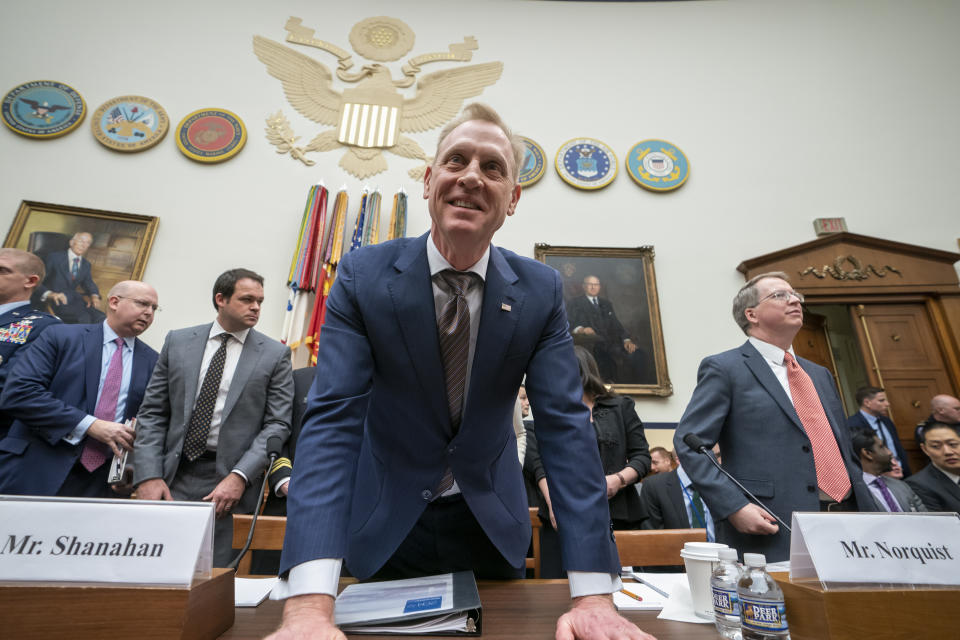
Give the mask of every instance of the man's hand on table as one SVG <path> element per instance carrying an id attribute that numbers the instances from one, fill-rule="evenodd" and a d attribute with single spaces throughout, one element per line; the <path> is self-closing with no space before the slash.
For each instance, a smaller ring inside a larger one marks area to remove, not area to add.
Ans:
<path id="1" fill-rule="evenodd" d="M 642 631 L 634 624 L 619 615 L 613 604 L 612 597 L 608 595 L 593 595 L 575 598 L 570 610 L 559 618 L 557 625 L 556 640 L 603 640 L 610 639 L 647 640 L 656 640 L 654 637 Z"/>
<path id="2" fill-rule="evenodd" d="M 346 640 L 345 635 L 335 626 L 334 617 L 334 598 L 328 595 L 318 594 L 311 594 L 292 597 L 286 600 L 282 624 L 278 630 L 266 638 L 266 640 Z"/>

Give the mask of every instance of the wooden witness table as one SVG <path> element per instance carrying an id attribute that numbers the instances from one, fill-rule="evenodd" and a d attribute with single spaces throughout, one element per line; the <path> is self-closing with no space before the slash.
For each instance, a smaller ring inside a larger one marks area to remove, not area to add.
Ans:
<path id="1" fill-rule="evenodd" d="M 479 581 L 478 585 L 482 608 L 482 638 L 489 640 L 548 640 L 554 638 L 557 620 L 570 606 L 569 586 L 566 580 L 547 580 L 525 579 L 512 581 Z M 713 624 L 695 624 L 669 621 L 656 619 L 660 611 L 627 611 L 623 615 L 659 640 L 716 640 L 718 635 Z M 258 608 L 237 608 L 234 626 L 219 638 L 224 639 L 249 640 L 263 638 L 277 627 L 281 618 L 283 602 L 266 600 Z M 349 637 L 362 638 L 397 638 L 403 636 L 389 636 L 358 634 Z"/>

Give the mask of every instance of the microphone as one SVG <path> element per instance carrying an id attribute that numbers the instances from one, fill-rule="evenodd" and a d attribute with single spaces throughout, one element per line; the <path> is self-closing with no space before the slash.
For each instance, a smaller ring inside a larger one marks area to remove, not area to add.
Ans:
<path id="1" fill-rule="evenodd" d="M 710 451 L 705 443 L 695 434 L 689 433 L 683 438 L 683 442 L 692 449 L 706 456 L 717 469 L 728 478 L 752 500 L 769 514 L 788 532 L 792 533 L 789 526 L 769 508 L 748 490 L 733 476 L 720 465 Z"/>
<path id="2" fill-rule="evenodd" d="M 257 504 L 253 513 L 253 517 L 247 539 L 244 546 L 233 560 L 227 566 L 227 568 L 236 569 L 241 559 L 251 546 L 257 520 L 264 498 L 265 490 L 269 475 L 269 472 L 280 453 L 283 443 L 283 439 L 277 435 L 272 435 L 267 439 L 266 448 L 269 457 L 269 461 L 259 493 Z"/>

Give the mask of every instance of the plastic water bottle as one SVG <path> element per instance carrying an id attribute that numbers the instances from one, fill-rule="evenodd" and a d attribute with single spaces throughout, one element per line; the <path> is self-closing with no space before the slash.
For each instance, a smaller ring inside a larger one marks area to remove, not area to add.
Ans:
<path id="1" fill-rule="evenodd" d="M 711 577 L 711 582 L 716 628 L 722 637 L 731 640 L 742 640 L 741 623 L 738 590 L 738 584 L 741 573 L 737 561 L 737 550 L 730 548 L 725 548 L 718 551 L 718 561 Z"/>
<path id="2" fill-rule="evenodd" d="M 738 595 L 740 599 L 742 640 L 778 640 L 790 637 L 782 591 L 773 579 L 766 571 L 766 560 L 764 555 L 745 553 L 744 558 L 745 567 L 738 582 Z"/>

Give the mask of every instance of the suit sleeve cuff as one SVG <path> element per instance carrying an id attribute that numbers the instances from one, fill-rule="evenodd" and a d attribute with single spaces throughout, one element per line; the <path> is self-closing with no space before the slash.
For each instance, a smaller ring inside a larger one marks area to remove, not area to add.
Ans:
<path id="1" fill-rule="evenodd" d="M 271 600 L 281 600 L 291 597 L 312 594 L 324 594 L 336 597 L 338 583 L 343 559 L 326 558 L 309 561 L 295 566 L 290 570 L 286 579 L 280 579 L 271 592 Z"/>
<path id="2" fill-rule="evenodd" d="M 609 594 L 619 590 L 623 586 L 619 575 L 596 572 L 568 571 L 568 579 L 571 598 L 590 595 Z"/>
<path id="3" fill-rule="evenodd" d="M 88 429 L 97 418 L 87 414 L 70 433 L 64 436 L 63 440 L 72 445 L 78 444 L 85 435 Z"/>
<path id="4" fill-rule="evenodd" d="M 250 484 L 249 480 L 246 474 L 244 474 L 239 468 L 236 468 L 232 469 L 232 473 L 234 473 L 240 476 L 244 481 L 246 485 Z"/>

